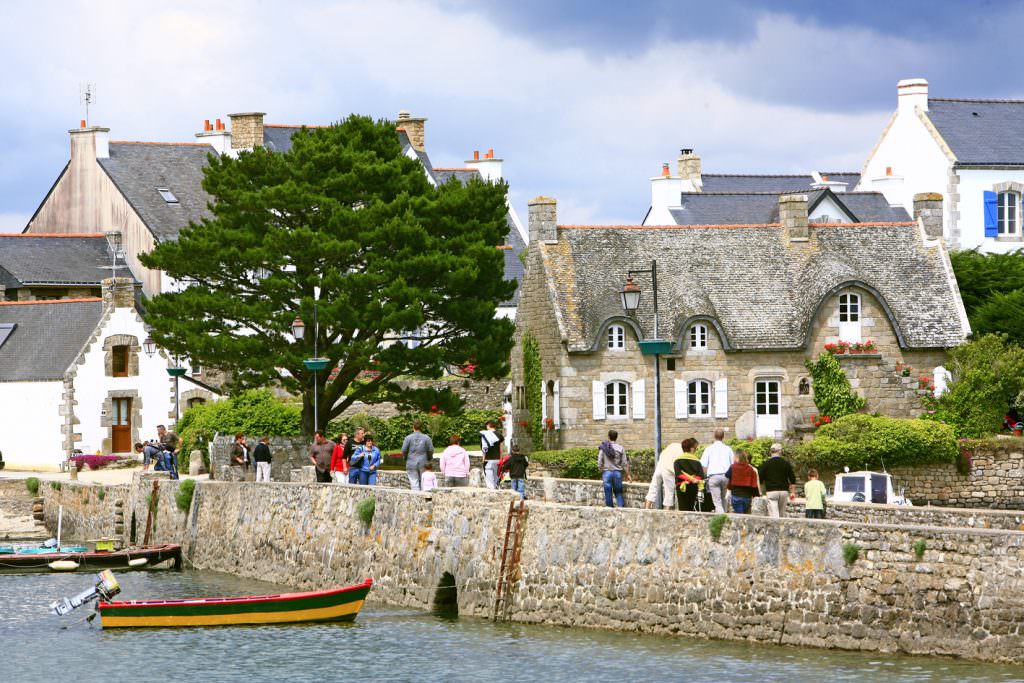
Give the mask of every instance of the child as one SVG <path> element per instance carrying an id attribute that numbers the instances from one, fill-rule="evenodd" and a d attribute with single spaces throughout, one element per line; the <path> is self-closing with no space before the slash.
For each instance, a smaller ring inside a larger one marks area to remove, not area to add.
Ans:
<path id="1" fill-rule="evenodd" d="M 518 445 L 513 444 L 506 465 L 511 480 L 512 490 L 519 492 L 522 499 L 526 499 L 526 473 L 529 463 L 527 457 L 520 452 Z"/>
<path id="2" fill-rule="evenodd" d="M 429 492 L 437 487 L 437 478 L 433 471 L 432 463 L 428 461 L 424 466 L 424 470 L 421 474 L 421 490 L 425 492 Z"/>
<path id="3" fill-rule="evenodd" d="M 825 486 L 818 478 L 818 471 L 811 468 L 808 472 L 808 481 L 804 484 L 805 502 L 805 517 L 811 519 L 825 519 L 825 501 L 826 491 Z"/>
<path id="4" fill-rule="evenodd" d="M 360 476 L 359 483 L 362 485 L 376 485 L 377 481 L 377 471 L 381 462 L 381 455 L 380 451 L 374 444 L 372 435 L 365 433 L 363 445 L 357 448 L 353 457 L 353 461 L 357 460 L 361 457 Z"/>

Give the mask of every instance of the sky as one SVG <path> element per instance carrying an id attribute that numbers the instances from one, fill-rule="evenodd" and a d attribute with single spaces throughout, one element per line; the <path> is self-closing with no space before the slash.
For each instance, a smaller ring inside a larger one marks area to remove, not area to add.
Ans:
<path id="1" fill-rule="evenodd" d="M 864 1 L 860 2 L 632 0 L 628 3 L 573 0 L 270 1 L 236 0 L 158 2 L 107 0 L 6 2 L 0 24 L 0 125 L 8 131 L 6 152 L 0 155 L 0 232 L 20 232 L 68 160 L 68 131 L 85 116 L 79 93 L 85 83 L 95 84 L 89 124 L 110 127 L 113 140 L 192 141 L 204 121 L 243 111 L 264 111 L 267 123 L 328 124 L 354 113 L 394 119 L 401 108 L 426 118 L 426 146 L 435 166 L 459 166 L 475 151 L 493 148 L 504 164 L 513 204 L 525 221 L 527 200 L 541 194 L 557 198 L 560 223 L 638 223 L 650 204 L 649 180 L 684 147 L 694 148 L 708 173 L 858 171 L 895 108 L 898 79 L 926 77 L 933 97 L 1023 98 L 1020 27 L 1024 25 L 1024 2 Z"/>

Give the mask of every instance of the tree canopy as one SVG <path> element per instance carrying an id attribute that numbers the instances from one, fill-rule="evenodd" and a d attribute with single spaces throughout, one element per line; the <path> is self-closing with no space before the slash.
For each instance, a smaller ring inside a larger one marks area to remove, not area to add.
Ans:
<path id="1" fill-rule="evenodd" d="M 430 392 L 403 390 L 393 381 L 401 376 L 438 377 L 446 367 L 471 365 L 474 377 L 498 377 L 507 374 L 514 325 L 494 318 L 498 304 L 512 296 L 516 284 L 505 280 L 501 246 L 508 231 L 505 184 L 476 180 L 432 186 L 419 162 L 403 155 L 394 122 L 354 115 L 333 126 L 296 132 L 291 150 L 278 154 L 260 147 L 233 157 L 210 155 L 203 186 L 213 198 L 212 216 L 183 230 L 176 242 L 161 243 L 141 261 L 188 285 L 180 291 L 161 293 L 144 303 L 153 339 L 173 354 L 187 356 L 204 365 L 230 371 L 232 389 L 263 387 L 275 382 L 303 399 L 303 432 L 313 429 L 313 374 L 302 361 L 315 355 L 328 359 L 330 370 L 315 373 L 319 396 L 318 425 L 324 425 L 355 401 L 391 400 L 422 408 L 434 404 L 450 409 L 458 399 Z M 306 335 L 295 342 L 290 329 L 296 316 L 305 321 Z M 317 304 L 318 335 L 314 335 L 315 287 L 321 287 Z"/>
<path id="2" fill-rule="evenodd" d="M 950 257 L 973 333 L 977 337 L 991 333 L 1004 333 L 1017 344 L 1024 344 L 1024 268 L 1024 253 L 1020 250 L 1004 254 L 984 254 L 974 250 L 952 252 Z"/>

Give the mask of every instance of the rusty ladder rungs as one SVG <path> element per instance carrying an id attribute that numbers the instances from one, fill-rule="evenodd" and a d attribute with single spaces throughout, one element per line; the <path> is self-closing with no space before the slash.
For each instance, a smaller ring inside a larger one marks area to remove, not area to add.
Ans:
<path id="1" fill-rule="evenodd" d="M 518 572 L 522 545 L 522 529 L 524 520 L 528 513 L 524 500 L 520 499 L 517 506 L 515 501 L 510 501 L 502 550 L 502 556 L 500 568 L 497 580 L 495 601 L 492 616 L 493 620 L 506 618 L 510 603 L 509 597 Z"/>

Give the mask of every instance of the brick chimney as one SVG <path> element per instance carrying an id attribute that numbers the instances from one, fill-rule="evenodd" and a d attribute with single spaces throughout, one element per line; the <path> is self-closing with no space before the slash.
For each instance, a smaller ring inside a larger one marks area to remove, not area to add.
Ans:
<path id="1" fill-rule="evenodd" d="M 195 134 L 198 142 L 211 145 L 217 153 L 222 155 L 231 153 L 232 149 L 232 134 L 219 118 L 212 122 L 206 119 L 203 124 L 203 131 Z"/>
<path id="2" fill-rule="evenodd" d="M 809 240 L 808 214 L 808 195 L 798 194 L 779 196 L 779 219 L 790 242 L 805 242 Z"/>
<path id="3" fill-rule="evenodd" d="M 401 110 L 398 115 L 397 123 L 397 128 L 404 129 L 409 138 L 410 142 L 414 149 L 421 151 L 425 151 L 425 126 L 426 118 L 418 117 L 413 117 L 408 110 Z"/>
<path id="4" fill-rule="evenodd" d="M 678 174 L 681 180 L 682 192 L 698 192 L 702 191 L 702 171 L 701 158 L 695 154 L 693 149 L 687 148 L 682 148 L 677 162 Z"/>
<path id="5" fill-rule="evenodd" d="M 943 234 L 943 214 L 942 210 L 943 196 L 938 193 L 918 193 L 913 196 L 913 205 L 914 217 L 922 224 L 927 236 L 931 238 L 941 238 Z"/>
<path id="6" fill-rule="evenodd" d="M 102 280 L 102 297 L 105 306 L 111 306 L 115 308 L 120 308 L 133 307 L 135 304 L 135 281 L 131 278 L 118 277 L 116 278 L 107 278 Z"/>
<path id="7" fill-rule="evenodd" d="M 900 80 L 897 85 L 898 103 L 898 113 L 902 113 L 906 112 L 913 113 L 916 107 L 925 112 L 928 112 L 928 81 L 922 78 Z"/>
<path id="8" fill-rule="evenodd" d="M 557 241 L 557 202 L 554 198 L 538 196 L 528 202 L 528 226 L 530 243 L 547 242 Z"/>
<path id="9" fill-rule="evenodd" d="M 231 149 L 238 150 L 246 150 L 263 146 L 264 134 L 264 112 L 248 112 L 243 113 L 228 114 L 231 124 L 230 136 L 231 140 Z"/>

